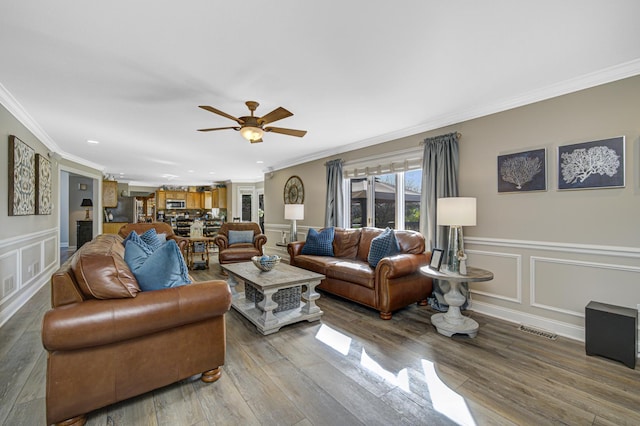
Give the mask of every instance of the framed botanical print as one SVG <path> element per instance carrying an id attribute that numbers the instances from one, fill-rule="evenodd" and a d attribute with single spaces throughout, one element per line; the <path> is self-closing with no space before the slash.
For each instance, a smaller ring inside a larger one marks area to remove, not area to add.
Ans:
<path id="1" fill-rule="evenodd" d="M 625 186 L 625 137 L 621 136 L 608 139 L 562 146 L 558 146 L 558 190 L 577 189 L 619 188 Z"/>
<path id="2" fill-rule="evenodd" d="M 538 149 L 503 155 L 498 156 L 497 172 L 498 178 L 498 193 L 515 193 L 520 192 L 543 191 L 547 190 L 546 175 L 546 148 Z"/>
<path id="3" fill-rule="evenodd" d="M 33 149 L 14 135 L 9 135 L 8 170 L 8 181 L 9 185 L 8 190 L 8 216 L 31 215 L 35 214 L 36 195 L 35 186 L 35 153 Z"/>
<path id="4" fill-rule="evenodd" d="M 52 213 L 52 192 L 51 185 L 52 187 L 51 178 L 52 176 L 51 163 L 47 158 L 40 154 L 36 154 L 36 185 L 35 185 L 37 193 L 35 198 L 36 204 L 36 211 L 38 215 L 47 215 Z"/>

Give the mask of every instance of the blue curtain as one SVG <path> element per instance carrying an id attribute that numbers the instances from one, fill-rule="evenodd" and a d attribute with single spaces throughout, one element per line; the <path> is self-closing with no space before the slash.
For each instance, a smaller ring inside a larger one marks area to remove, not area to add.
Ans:
<path id="1" fill-rule="evenodd" d="M 437 219 L 436 215 L 438 198 L 453 197 L 458 196 L 458 184 L 459 154 L 458 141 L 460 136 L 457 132 L 424 139 L 423 166 L 421 204 L 420 229 L 425 237 L 428 250 L 439 248 L 446 251 L 448 227 L 437 226 Z M 433 296 L 429 301 L 431 306 L 435 309 L 442 311 L 448 310 L 448 306 L 444 300 L 443 294 L 449 290 L 449 284 L 445 281 L 434 280 Z M 468 284 L 463 282 L 459 289 L 466 298 L 468 294 Z M 468 305 L 467 301 L 460 309 L 465 309 Z"/>
<path id="2" fill-rule="evenodd" d="M 325 164 L 327 169 L 327 181 L 326 202 L 325 223 L 325 227 L 329 227 L 333 226 L 342 227 L 344 226 L 343 208 L 343 176 L 342 167 L 343 161 L 339 159 L 329 161 Z"/>

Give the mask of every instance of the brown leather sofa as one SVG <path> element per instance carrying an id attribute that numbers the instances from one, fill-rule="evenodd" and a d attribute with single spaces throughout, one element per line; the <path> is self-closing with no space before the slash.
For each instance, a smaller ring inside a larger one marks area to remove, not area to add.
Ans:
<path id="1" fill-rule="evenodd" d="M 250 261 L 253 256 L 263 256 L 263 247 L 267 241 L 267 237 L 263 234 L 259 225 L 253 222 L 225 222 L 221 227 L 214 239 L 214 243 L 218 246 L 218 258 L 220 264 L 226 264 Z M 229 231 L 253 231 L 253 238 L 251 243 L 241 243 L 229 244 Z"/>
<path id="2" fill-rule="evenodd" d="M 392 312 L 415 302 L 425 306 L 427 298 L 432 293 L 432 280 L 419 272 L 419 267 L 429 265 L 430 253 L 425 253 L 425 240 L 423 235 L 414 231 L 394 231 L 402 253 L 383 258 L 374 269 L 367 262 L 372 239 L 381 234 L 385 230 L 377 228 L 367 227 L 356 229 L 336 228 L 333 243 L 334 257 L 326 256 L 305 255 L 301 254 L 305 241 L 299 241 L 288 243 L 288 250 L 291 265 L 320 273 L 326 277 L 317 288 L 378 310 L 381 318 L 387 320 L 392 318 Z"/>
<path id="3" fill-rule="evenodd" d="M 175 240 L 183 254 L 186 253 L 186 249 L 188 244 L 188 238 L 178 236 L 173 232 L 173 228 L 167 223 L 163 222 L 155 222 L 151 223 L 133 223 L 124 225 L 119 229 L 118 233 L 122 238 L 126 238 L 132 230 L 138 234 L 142 234 L 153 227 L 158 234 L 165 233 L 167 240 L 171 239 Z"/>
<path id="4" fill-rule="evenodd" d="M 51 279 L 51 297 L 52 309 L 45 314 L 42 327 L 42 342 L 48 353 L 46 387 L 46 415 L 48 424 L 83 425 L 88 412 L 156 389 L 198 374 L 204 382 L 214 382 L 220 377 L 226 349 L 225 313 L 230 309 L 231 294 L 225 281 L 207 281 L 161 290 L 141 292 L 134 276 L 124 260 L 124 248 L 121 237 L 116 235 L 101 235 L 87 243 L 54 273 Z"/>

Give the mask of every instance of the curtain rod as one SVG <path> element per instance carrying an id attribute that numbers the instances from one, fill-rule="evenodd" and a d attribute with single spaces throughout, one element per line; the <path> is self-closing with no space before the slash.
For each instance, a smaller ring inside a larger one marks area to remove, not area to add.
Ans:
<path id="1" fill-rule="evenodd" d="M 459 132 L 451 132 L 451 133 L 439 135 L 433 137 L 429 137 L 424 139 L 420 142 L 420 145 L 423 145 L 427 139 L 435 139 L 441 137 L 450 135 L 455 134 L 458 139 L 460 139 L 462 136 L 463 135 Z"/>

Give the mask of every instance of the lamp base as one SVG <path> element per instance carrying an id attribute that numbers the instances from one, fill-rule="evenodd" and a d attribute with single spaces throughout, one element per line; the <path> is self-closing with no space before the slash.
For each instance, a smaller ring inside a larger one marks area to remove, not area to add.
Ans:
<path id="1" fill-rule="evenodd" d="M 462 227 L 453 225 L 449 227 L 447 258 L 445 259 L 445 263 L 449 272 L 461 274 L 460 267 L 460 258 L 458 257 L 464 256 L 464 244 Z"/>
<path id="2" fill-rule="evenodd" d="M 290 234 L 290 242 L 298 241 L 297 240 L 297 230 L 296 219 L 292 219 Z"/>
<path id="3" fill-rule="evenodd" d="M 86 210 L 85 220 L 90 220 L 90 211 L 91 210 L 87 209 Z"/>

